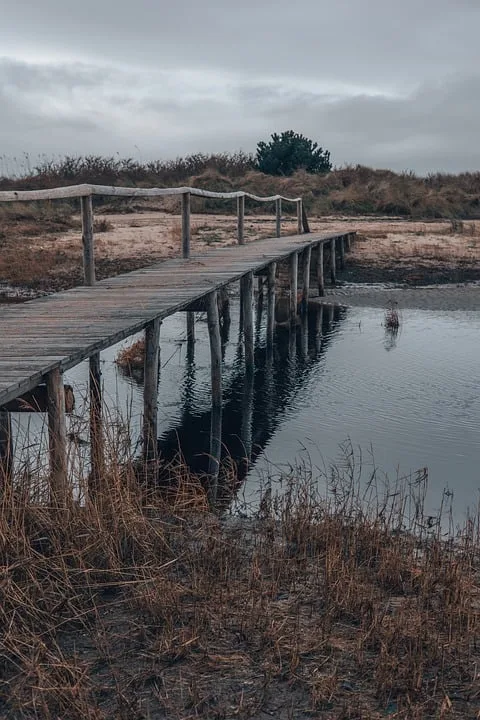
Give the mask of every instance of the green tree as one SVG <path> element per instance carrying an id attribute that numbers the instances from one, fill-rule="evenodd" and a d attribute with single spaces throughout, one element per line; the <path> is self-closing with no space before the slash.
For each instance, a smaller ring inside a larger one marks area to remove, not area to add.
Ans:
<path id="1" fill-rule="evenodd" d="M 303 169 L 313 174 L 330 172 L 332 166 L 330 160 L 330 152 L 321 148 L 314 142 L 302 135 L 290 130 L 279 134 L 273 133 L 268 143 L 262 141 L 258 143 L 256 153 L 256 166 L 258 170 L 267 174 L 274 175 L 291 176 L 297 169 Z"/>

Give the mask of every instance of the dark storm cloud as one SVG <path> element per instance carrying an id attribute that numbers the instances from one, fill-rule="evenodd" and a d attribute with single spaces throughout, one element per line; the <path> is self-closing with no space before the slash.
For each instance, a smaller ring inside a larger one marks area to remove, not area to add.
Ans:
<path id="1" fill-rule="evenodd" d="M 356 162 L 417 171 L 473 169 L 480 166 L 475 134 L 480 120 L 480 75 L 476 74 L 480 4 L 473 0 L 405 0 L 401 3 L 376 0 L 301 0 L 295 4 L 284 0 L 245 1 L 240 4 L 219 0 L 164 2 L 156 0 L 86 0 L 80 5 L 57 0 L 18 0 L 1 6 L 0 45 L 5 56 L 0 62 L 0 152 L 116 153 L 143 157 L 168 156 L 198 151 L 253 150 L 258 140 L 288 127 L 305 133 L 330 149 L 335 163 Z"/>

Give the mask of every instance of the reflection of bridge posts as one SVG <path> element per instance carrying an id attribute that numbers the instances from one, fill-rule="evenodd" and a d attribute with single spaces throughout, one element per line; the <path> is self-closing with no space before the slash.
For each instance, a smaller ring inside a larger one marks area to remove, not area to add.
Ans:
<path id="1" fill-rule="evenodd" d="M 275 289 L 276 267 L 276 263 L 272 263 L 268 266 L 267 285 L 267 333 L 266 337 L 267 345 L 267 358 L 271 355 L 273 359 L 274 330 L 275 326 Z"/>
<path id="2" fill-rule="evenodd" d="M 335 309 L 333 304 L 330 304 L 329 307 L 328 317 L 329 329 L 331 331 L 333 326 L 334 320 L 334 311 Z"/>
<path id="3" fill-rule="evenodd" d="M 255 323 L 255 334 L 257 344 L 260 340 L 260 333 L 263 313 L 264 301 L 264 280 L 263 276 L 259 276 L 258 281 L 257 309 Z"/>
<path id="4" fill-rule="evenodd" d="M 316 323 L 315 328 L 315 341 L 316 353 L 320 352 L 322 344 L 323 324 L 323 316 L 324 308 L 323 304 L 316 307 L 316 315 L 315 319 Z"/>
<path id="5" fill-rule="evenodd" d="M 211 359 L 211 384 L 212 406 L 210 437 L 210 449 L 208 473 L 210 477 L 209 497 L 212 501 L 216 500 L 218 489 L 218 477 L 221 453 L 222 421 L 222 386 L 221 363 L 221 343 L 217 291 L 208 294 L 207 303 L 207 314 Z"/>
<path id="6" fill-rule="evenodd" d="M 307 309 L 303 312 L 301 316 L 300 333 L 300 350 L 302 359 L 306 360 L 308 353 L 308 306 Z"/>
<path id="7" fill-rule="evenodd" d="M 241 420 L 240 437 L 244 450 L 245 473 L 240 473 L 243 475 L 248 471 L 248 467 L 250 463 L 252 451 L 252 426 L 253 410 L 254 388 L 254 373 L 253 368 L 245 368 L 244 387 L 242 397 L 242 411 Z"/>

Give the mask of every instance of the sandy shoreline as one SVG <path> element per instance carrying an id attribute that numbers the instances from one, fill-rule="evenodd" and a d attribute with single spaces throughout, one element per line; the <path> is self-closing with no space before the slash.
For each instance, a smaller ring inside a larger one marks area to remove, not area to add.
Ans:
<path id="1" fill-rule="evenodd" d="M 436 311 L 480 311 L 480 283 L 471 283 L 463 285 L 455 285 L 451 284 L 408 288 L 365 285 L 345 285 L 340 287 L 328 289 L 324 298 L 317 301 L 338 305 L 362 307 L 386 307 L 392 301 L 397 302 L 399 309 L 418 309 Z"/>

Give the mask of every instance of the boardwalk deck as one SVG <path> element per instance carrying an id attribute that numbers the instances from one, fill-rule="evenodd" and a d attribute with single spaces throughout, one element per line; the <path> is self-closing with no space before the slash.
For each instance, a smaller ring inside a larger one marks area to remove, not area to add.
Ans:
<path id="1" fill-rule="evenodd" d="M 0 309 L 0 406 L 40 384 L 48 372 L 55 368 L 65 371 L 99 351 L 142 329 L 153 319 L 166 317 L 198 300 L 217 288 L 235 281 L 250 271 L 258 272 L 274 261 L 280 261 L 307 247 L 325 243 L 342 236 L 338 234 L 331 235 L 300 235 L 262 240 L 215 250 L 186 259 L 173 259 L 136 271 L 101 281 L 92 287 L 80 287 L 15 306 L 8 305 Z"/>

